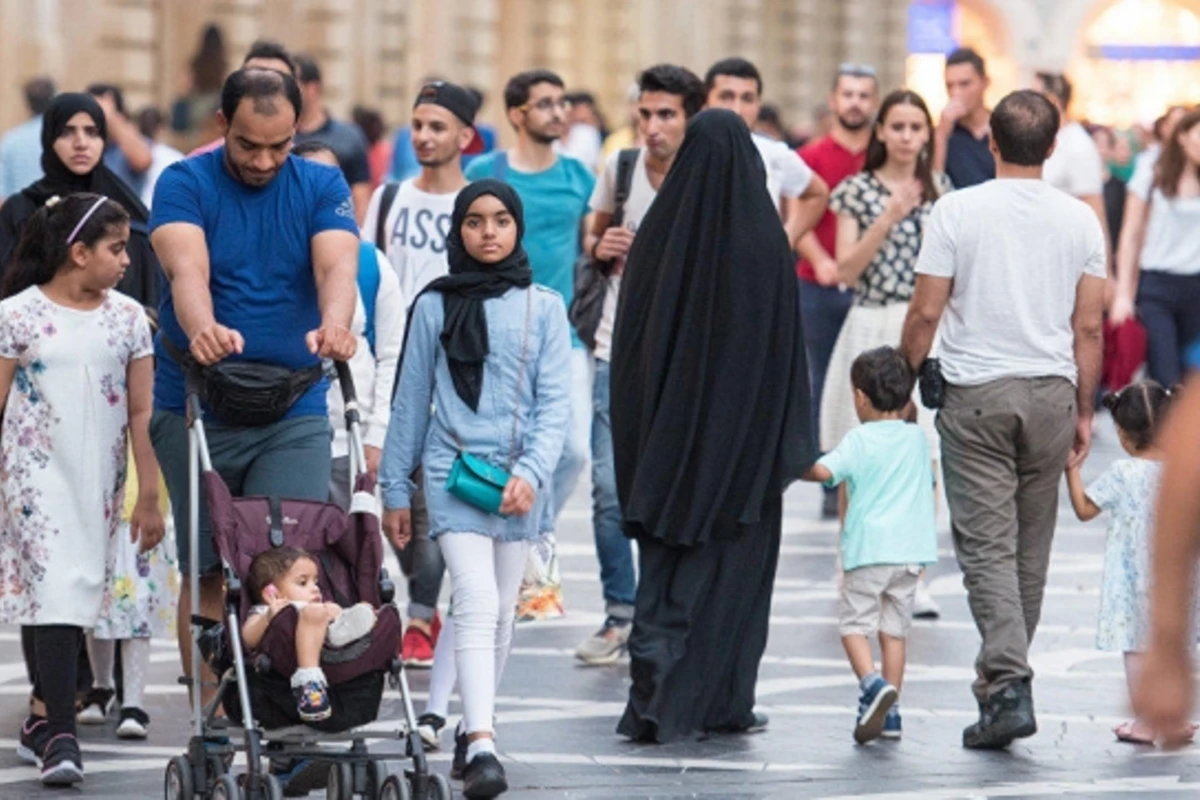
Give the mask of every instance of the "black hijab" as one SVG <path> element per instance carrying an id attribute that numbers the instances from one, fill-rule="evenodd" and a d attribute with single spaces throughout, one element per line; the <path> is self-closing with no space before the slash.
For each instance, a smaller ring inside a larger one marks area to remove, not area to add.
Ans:
<path id="1" fill-rule="evenodd" d="M 103 195 L 121 204 L 130 215 L 134 227 L 140 226 L 144 230 L 150 214 L 135 192 L 101 162 L 87 175 L 79 175 L 70 170 L 54 150 L 54 145 L 72 117 L 81 112 L 87 113 L 94 121 L 102 138 L 107 139 L 107 125 L 104 111 L 94 97 L 85 93 L 62 93 L 55 96 L 44 114 L 41 137 L 42 150 L 41 161 L 44 177 L 21 191 L 38 208 L 53 196 L 81 192 L 88 192 Z"/>
<path id="2" fill-rule="evenodd" d="M 617 484 L 627 535 L 652 537 L 671 545 L 685 546 L 736 536 L 740 525 L 757 523 L 768 502 L 777 501 L 789 482 L 799 478 L 816 458 L 807 365 L 802 335 L 794 262 L 776 209 L 767 192 L 764 166 L 744 122 L 730 111 L 710 110 L 697 115 L 688 125 L 685 140 L 650 209 L 641 222 L 625 268 L 614 334 L 611 379 L 611 417 Z"/>
<path id="3" fill-rule="evenodd" d="M 484 361 L 489 352 L 487 325 L 484 300 L 501 296 L 512 287 L 528 287 L 532 282 L 532 272 L 521 244 L 524 232 L 523 207 L 518 195 L 510 186 L 497 180 L 487 179 L 468 184 L 457 196 L 446 244 L 450 274 L 430 283 L 427 290 L 443 293 L 444 319 L 440 340 L 447 355 L 450 371 L 457 394 L 473 411 L 477 410 L 482 387 Z M 485 195 L 495 196 L 507 209 L 517 225 L 517 240 L 513 252 L 496 264 L 485 264 L 474 259 L 466 250 L 461 232 L 468 211 L 475 200 Z"/>

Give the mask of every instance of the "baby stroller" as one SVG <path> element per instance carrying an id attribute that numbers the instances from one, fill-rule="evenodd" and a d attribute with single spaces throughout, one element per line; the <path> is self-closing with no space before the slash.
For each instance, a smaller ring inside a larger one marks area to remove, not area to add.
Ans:
<path id="1" fill-rule="evenodd" d="M 211 463 L 202 419 L 196 370 L 186 369 L 190 476 L 190 575 L 193 679 L 180 679 L 191 686 L 193 727 L 186 754 L 172 758 L 165 771 L 164 794 L 168 800 L 272 800 L 285 796 L 280 776 L 263 768 L 264 757 L 274 765 L 303 765 L 304 774 L 323 773 L 328 798 L 342 800 L 362 797 L 371 800 L 449 800 L 453 795 L 444 776 L 429 772 L 402 663 L 398 657 L 402 625 L 393 600 L 394 587 L 385 570 L 373 479 L 366 471 L 355 392 L 348 365 L 339 361 L 334 365 L 344 398 L 356 495 L 349 515 L 331 503 L 260 497 L 234 498 Z M 297 611 L 285 607 L 271 622 L 256 651 L 249 652 L 241 641 L 241 625 L 252 603 L 242 585 L 254 555 L 285 544 L 306 550 L 318 558 L 321 595 L 345 607 L 366 601 L 377 609 L 376 625 L 368 635 L 335 650 L 326 645 L 320 656 L 334 713 L 328 720 L 312 725 L 301 724 L 288 679 L 296 667 L 295 634 Z M 220 557 L 226 586 L 224 620 L 219 623 L 199 617 L 199 487 L 203 481 L 215 549 Z M 386 732 L 354 730 L 377 719 L 385 681 L 400 689 L 407 728 Z M 409 767 L 393 774 L 385 760 L 402 756 L 369 752 L 366 738 L 402 739 Z M 202 707 L 199 663 L 202 656 L 219 681 L 214 699 Z M 236 778 L 230 770 L 236 752 L 245 752 L 247 771 Z M 224 720 L 215 712 L 224 707 Z"/>

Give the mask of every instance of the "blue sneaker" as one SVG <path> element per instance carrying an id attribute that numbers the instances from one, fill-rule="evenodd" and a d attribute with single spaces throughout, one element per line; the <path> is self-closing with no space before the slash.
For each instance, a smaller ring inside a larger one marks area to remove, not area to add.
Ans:
<path id="1" fill-rule="evenodd" d="M 854 733 L 854 740 L 861 745 L 879 737 L 883 731 L 885 717 L 888 711 L 897 700 L 898 694 L 895 688 L 881 678 L 876 678 L 860 697 L 859 712 Z"/>
<path id="2" fill-rule="evenodd" d="M 897 740 L 901 739 L 902 733 L 902 727 L 901 716 L 898 707 L 894 705 L 886 714 L 882 731 L 880 735 L 881 739 L 893 740 Z"/>
<path id="3" fill-rule="evenodd" d="M 298 712 L 301 720 L 307 723 L 324 721 L 332 715 L 332 710 L 326 687 L 318 681 L 310 681 L 292 690 L 297 702 Z"/>

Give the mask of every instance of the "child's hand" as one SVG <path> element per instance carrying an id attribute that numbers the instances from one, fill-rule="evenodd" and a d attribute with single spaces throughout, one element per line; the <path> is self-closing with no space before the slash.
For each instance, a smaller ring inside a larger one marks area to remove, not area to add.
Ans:
<path id="1" fill-rule="evenodd" d="M 140 542 L 139 551 L 144 553 L 156 547 L 162 540 L 165 534 L 165 524 L 160 510 L 157 496 L 152 497 L 148 496 L 139 499 L 132 513 L 130 523 L 130 542 Z"/>
<path id="2" fill-rule="evenodd" d="M 324 605 L 327 612 L 329 621 L 332 622 L 341 616 L 343 612 L 343 608 L 339 605 L 335 603 L 325 603 Z"/>

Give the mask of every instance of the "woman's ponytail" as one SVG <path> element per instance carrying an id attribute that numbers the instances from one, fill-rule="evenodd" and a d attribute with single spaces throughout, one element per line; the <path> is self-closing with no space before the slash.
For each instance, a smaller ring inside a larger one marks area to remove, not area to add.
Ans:
<path id="1" fill-rule="evenodd" d="M 79 243 L 91 248 L 115 227 L 129 223 L 129 215 L 120 204 L 92 193 L 75 193 L 62 198 L 53 196 L 27 220 L 0 283 L 0 300 L 20 293 L 31 286 L 47 284 L 67 262 L 72 244 Z"/>

